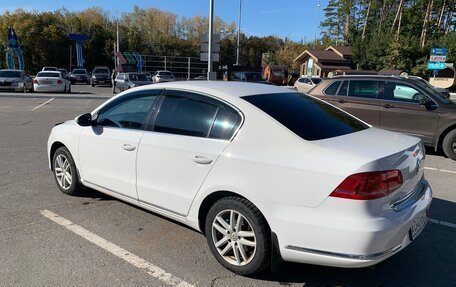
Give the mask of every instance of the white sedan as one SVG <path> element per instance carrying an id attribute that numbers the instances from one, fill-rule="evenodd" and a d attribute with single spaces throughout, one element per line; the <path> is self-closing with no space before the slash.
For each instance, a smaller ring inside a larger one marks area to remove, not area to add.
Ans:
<path id="1" fill-rule="evenodd" d="M 71 85 L 70 81 L 63 76 L 61 72 L 55 71 L 43 71 L 38 73 L 33 81 L 34 85 L 34 92 L 58 92 L 71 93 Z"/>
<path id="2" fill-rule="evenodd" d="M 432 192 L 423 172 L 425 153 L 423 145 L 418 138 L 374 128 L 349 114 L 316 98 L 275 86 L 248 83 L 195 81 L 167 83 L 130 89 L 109 100 L 93 111 L 54 127 L 48 140 L 48 160 L 59 189 L 66 194 L 75 195 L 83 191 L 83 185 L 183 223 L 203 233 L 215 258 L 229 270 L 244 275 L 262 272 L 278 259 L 289 261 L 341 267 L 362 267 L 376 264 L 398 252 L 415 240 L 427 223 L 427 214 L 432 198 Z"/>

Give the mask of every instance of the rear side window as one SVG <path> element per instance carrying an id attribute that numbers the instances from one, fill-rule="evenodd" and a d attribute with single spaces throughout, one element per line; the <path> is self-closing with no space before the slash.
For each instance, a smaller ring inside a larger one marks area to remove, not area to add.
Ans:
<path id="1" fill-rule="evenodd" d="M 350 82 L 348 95 L 352 97 L 373 98 L 373 99 L 377 98 L 377 81 L 367 81 L 355 80 L 351 80 Z"/>
<path id="2" fill-rule="evenodd" d="M 216 105 L 187 97 L 171 96 L 166 96 L 161 106 L 154 125 L 154 131 L 166 133 L 200 137 L 207 137 L 214 120 L 218 108 Z"/>
<path id="3" fill-rule="evenodd" d="M 224 107 L 218 109 L 217 115 L 213 124 L 209 137 L 216 139 L 220 139 L 229 140 L 232 136 L 235 131 L 240 124 L 241 120 L 240 114 L 234 110 L 228 107 Z"/>
<path id="4" fill-rule="evenodd" d="M 369 128 L 369 126 L 340 110 L 335 108 L 330 105 L 318 100 L 300 93 L 282 93 L 278 94 L 273 94 L 246 96 L 242 98 L 257 107 L 279 122 L 297 135 L 306 140 L 320 140 L 344 135 L 360 131 Z"/>
<path id="5" fill-rule="evenodd" d="M 348 91 L 348 87 L 349 81 L 344 81 L 341 86 L 338 92 L 337 93 L 338 96 L 347 96 Z"/>
<path id="6" fill-rule="evenodd" d="M 331 84 L 324 90 L 324 94 L 331 95 L 335 95 L 338 89 L 341 82 L 342 81 L 336 81 Z"/>

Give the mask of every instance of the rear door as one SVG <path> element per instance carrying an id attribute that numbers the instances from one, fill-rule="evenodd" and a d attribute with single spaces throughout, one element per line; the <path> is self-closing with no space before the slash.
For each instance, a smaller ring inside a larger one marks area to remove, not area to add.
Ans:
<path id="1" fill-rule="evenodd" d="M 380 127 L 386 129 L 404 133 L 420 137 L 427 144 L 432 144 L 435 133 L 438 125 L 439 115 L 439 110 L 438 106 L 435 102 L 425 95 L 425 93 L 411 85 L 405 83 L 393 81 L 382 82 L 380 84 L 383 90 L 381 102 L 381 106 Z M 432 104 L 428 106 L 418 104 L 421 98 L 427 98 Z"/>
<path id="2" fill-rule="evenodd" d="M 345 80 L 337 81 L 327 87 L 323 92 L 326 96 L 323 99 L 350 113 L 368 123 L 374 126 L 379 126 L 380 116 L 380 102 L 378 96 L 378 80 L 368 80 L 360 79 L 358 80 Z"/>
<path id="3" fill-rule="evenodd" d="M 192 201 L 204 180 L 220 155 L 228 145 L 233 134 L 241 122 L 241 116 L 235 109 L 213 98 L 193 93 L 174 90 L 165 90 L 161 105 L 152 117 L 156 119 L 148 127 L 141 140 L 137 160 L 137 187 L 139 201 L 184 217 L 189 209 Z"/>

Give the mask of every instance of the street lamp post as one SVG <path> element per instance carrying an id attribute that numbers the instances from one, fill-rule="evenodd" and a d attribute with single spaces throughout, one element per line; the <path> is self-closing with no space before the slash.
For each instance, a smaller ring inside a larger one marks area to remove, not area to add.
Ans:
<path id="1" fill-rule="evenodd" d="M 320 0 L 317 0 L 316 18 L 315 23 L 315 27 L 314 44 L 314 48 L 316 47 L 317 39 L 318 23 L 318 15 L 320 4 Z"/>
<path id="2" fill-rule="evenodd" d="M 211 78 L 213 67 L 212 46 L 213 34 L 213 0 L 210 0 L 209 22 L 208 42 L 208 66 L 207 79 L 210 80 L 211 80 Z"/>
<path id="3" fill-rule="evenodd" d="M 242 0 L 239 0 L 239 10 L 238 23 L 237 40 L 236 58 L 236 65 L 239 65 L 239 61 L 240 47 L 240 34 L 241 18 Z"/>

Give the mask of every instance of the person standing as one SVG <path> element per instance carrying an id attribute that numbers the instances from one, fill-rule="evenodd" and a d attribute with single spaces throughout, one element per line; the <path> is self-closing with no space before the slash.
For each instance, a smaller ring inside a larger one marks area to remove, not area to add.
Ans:
<path id="1" fill-rule="evenodd" d="M 116 82 L 115 80 L 118 74 L 116 70 L 117 69 L 113 69 L 113 71 L 111 75 L 112 91 L 112 93 L 116 93 Z"/>

